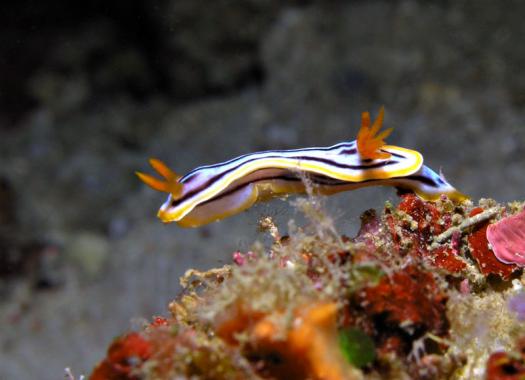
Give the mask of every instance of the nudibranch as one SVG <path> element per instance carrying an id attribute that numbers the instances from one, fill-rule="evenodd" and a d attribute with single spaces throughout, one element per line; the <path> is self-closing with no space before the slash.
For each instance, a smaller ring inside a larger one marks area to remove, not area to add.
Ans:
<path id="1" fill-rule="evenodd" d="M 413 191 L 424 200 L 436 200 L 443 194 L 454 200 L 460 201 L 466 198 L 441 176 L 423 164 L 423 157 L 419 152 L 396 146 L 386 145 L 384 139 L 391 133 L 392 129 L 380 132 L 385 110 L 381 108 L 378 116 L 372 125 L 369 112 L 362 113 L 362 126 L 355 141 L 341 143 L 328 147 L 317 147 L 287 150 L 272 150 L 247 154 L 221 163 L 199 167 L 182 176 L 175 173 L 159 160 L 150 158 L 151 165 L 163 180 L 140 172 L 136 173 L 141 180 L 153 189 L 170 194 L 158 212 L 158 216 L 164 223 L 175 222 L 184 227 L 196 227 L 234 215 L 249 208 L 257 202 L 307 191 L 305 186 L 312 186 L 313 193 L 327 195 L 368 186 L 387 185 Z"/>

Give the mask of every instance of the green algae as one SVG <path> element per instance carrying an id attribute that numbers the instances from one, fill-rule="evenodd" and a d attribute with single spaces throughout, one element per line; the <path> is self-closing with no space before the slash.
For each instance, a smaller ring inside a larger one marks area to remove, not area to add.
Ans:
<path id="1" fill-rule="evenodd" d="M 361 368 L 373 362 L 375 358 L 375 346 L 373 340 L 361 330 L 353 328 L 342 330 L 339 334 L 339 341 L 340 347 L 345 357 L 350 363 L 356 367 Z"/>

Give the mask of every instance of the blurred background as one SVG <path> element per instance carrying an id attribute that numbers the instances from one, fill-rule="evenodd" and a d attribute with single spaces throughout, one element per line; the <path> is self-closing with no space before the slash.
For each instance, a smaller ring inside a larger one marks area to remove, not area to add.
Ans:
<path id="1" fill-rule="evenodd" d="M 301 217 L 287 202 L 278 200 L 258 206 L 241 215 L 202 228 L 186 230 L 173 225 L 163 225 L 154 217 L 165 196 L 143 186 L 132 173 L 136 170 L 148 171 L 147 158 L 159 157 L 181 174 L 199 165 L 217 162 L 257 150 L 329 145 L 355 138 L 362 111 L 369 110 L 374 116 L 382 104 L 386 109 L 385 125 L 396 129 L 388 142 L 422 151 L 428 166 L 443 171 L 449 181 L 476 201 L 483 196 L 505 201 L 525 198 L 525 30 L 523 1 L 460 0 L 454 1 L 221 0 L 95 1 L 83 2 L 12 0 L 4 2 L 0 14 L 0 329 L 0 379 L 58 379 L 66 366 L 86 375 L 103 354 L 112 338 L 152 316 L 166 314 L 167 303 L 177 295 L 179 278 L 190 266 L 202 270 L 227 264 L 234 250 L 249 250 L 253 241 L 267 239 L 257 229 L 257 220 L 264 215 L 273 216 L 284 233 L 287 220 Z M 326 207 L 341 232 L 352 236 L 358 227 L 360 214 L 369 207 L 381 208 L 385 200 L 397 200 L 393 189 L 363 189 L 326 199 Z"/>

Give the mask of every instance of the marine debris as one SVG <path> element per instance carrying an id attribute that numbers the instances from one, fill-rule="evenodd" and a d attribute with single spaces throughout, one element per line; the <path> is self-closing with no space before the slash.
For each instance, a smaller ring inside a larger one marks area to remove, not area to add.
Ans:
<path id="1" fill-rule="evenodd" d="M 139 331 L 129 332 L 112 342 L 106 357 L 91 373 L 90 380 L 171 379 L 296 379 L 335 380 L 408 378 L 413 379 L 521 379 L 525 374 L 524 276 L 520 262 L 502 262 L 495 252 L 503 243 L 488 242 L 491 229 L 496 228 L 497 234 L 509 234 L 516 220 L 521 223 L 525 203 L 499 204 L 491 200 L 482 200 L 476 205 L 469 201 L 457 202 L 444 196 L 435 201 L 425 201 L 412 194 L 403 194 L 397 206 L 387 202 L 381 213 L 369 209 L 362 215 L 359 233 L 353 238 L 340 234 L 316 197 L 300 199 L 294 203 L 309 219 L 308 225 L 298 226 L 292 221 L 286 228 L 276 225 L 271 218 L 262 218 L 260 226 L 274 241 L 269 247 L 256 243 L 249 252 L 233 252 L 231 264 L 205 272 L 189 269 L 181 280 L 183 290 L 169 306 L 169 316 L 156 318 Z"/>

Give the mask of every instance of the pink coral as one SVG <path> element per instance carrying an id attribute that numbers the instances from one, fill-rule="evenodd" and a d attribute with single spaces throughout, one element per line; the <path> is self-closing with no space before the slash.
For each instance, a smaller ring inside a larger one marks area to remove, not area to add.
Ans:
<path id="1" fill-rule="evenodd" d="M 480 271 L 484 276 L 493 275 L 498 276 L 504 280 L 508 280 L 511 276 L 518 268 L 515 264 L 506 264 L 497 259 L 497 257 L 489 246 L 487 236 L 488 222 L 485 222 L 477 227 L 468 237 L 468 240 L 471 254 L 477 263 Z M 483 209 L 478 207 L 472 210 L 469 215 L 471 217 L 483 212 Z"/>
<path id="2" fill-rule="evenodd" d="M 525 209 L 516 215 L 505 218 L 494 224 L 489 225 L 486 233 L 487 238 L 491 245 L 495 255 L 499 261 L 508 264 L 516 264 L 521 266 L 525 266 Z"/>

